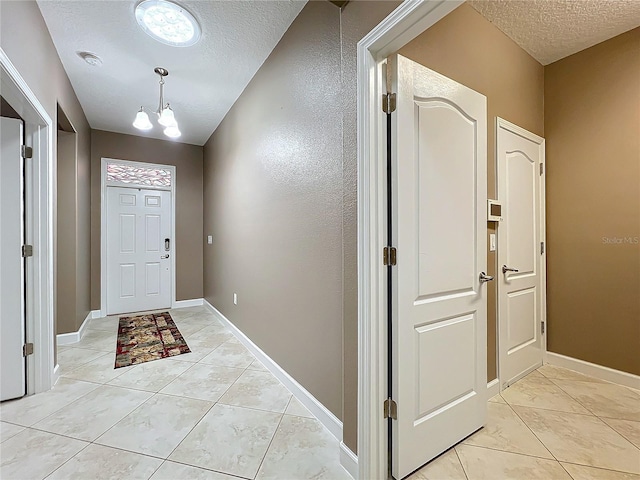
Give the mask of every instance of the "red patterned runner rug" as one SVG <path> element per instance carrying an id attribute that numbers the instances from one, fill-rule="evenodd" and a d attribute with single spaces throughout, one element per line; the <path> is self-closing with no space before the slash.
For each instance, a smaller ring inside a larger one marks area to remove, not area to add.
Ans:
<path id="1" fill-rule="evenodd" d="M 190 352 L 189 348 L 178 328 L 168 312 L 161 312 L 128 317 L 120 317 L 119 323 L 115 368 L 133 365 Z"/>

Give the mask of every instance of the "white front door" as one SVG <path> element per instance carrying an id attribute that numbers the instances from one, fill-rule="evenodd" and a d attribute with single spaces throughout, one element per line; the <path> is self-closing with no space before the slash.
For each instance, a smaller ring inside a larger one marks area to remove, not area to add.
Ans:
<path id="1" fill-rule="evenodd" d="M 107 261 L 107 314 L 114 314 L 167 308 L 171 308 L 171 256 L 174 250 L 171 235 L 171 191 L 116 187 L 109 186 L 107 190 L 107 241 L 106 245 Z"/>
<path id="2" fill-rule="evenodd" d="M 393 294 L 395 311 L 392 356 L 393 396 L 397 403 L 397 421 L 393 421 L 392 471 L 395 478 L 401 479 L 484 425 L 486 416 L 486 287 L 480 280 L 480 273 L 486 271 L 486 168 L 487 128 L 486 97 L 470 89 L 398 55 L 393 77 L 397 94 L 397 110 L 392 116 L 392 157 L 395 170 L 393 218 L 397 251 L 397 263 Z"/>
<path id="3" fill-rule="evenodd" d="M 2 117 L 0 127 L 1 142 L 0 169 L 0 351 L 0 401 L 20 397 L 26 395 L 26 367 L 22 349 L 25 341 L 24 261 L 21 250 L 24 240 L 24 162 L 21 156 L 21 146 L 23 142 L 23 125 L 21 120 Z"/>
<path id="4" fill-rule="evenodd" d="M 499 348 L 499 375 L 502 389 L 541 365 L 543 360 L 542 323 L 544 307 L 544 297 L 542 289 L 542 280 L 544 268 L 544 253 L 541 247 L 542 238 L 542 175 L 541 164 L 544 158 L 544 140 L 537 136 L 499 118 L 497 124 L 498 199 L 502 204 L 502 220 L 498 225 L 498 298 Z"/>

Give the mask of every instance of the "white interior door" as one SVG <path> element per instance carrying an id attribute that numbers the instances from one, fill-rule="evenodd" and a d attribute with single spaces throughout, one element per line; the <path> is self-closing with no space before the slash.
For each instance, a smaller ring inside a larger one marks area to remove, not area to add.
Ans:
<path id="1" fill-rule="evenodd" d="M 171 304 L 171 262 L 170 257 L 173 253 L 173 241 L 171 237 L 172 208 L 171 203 L 171 191 L 116 187 L 109 186 L 107 190 L 107 249 L 107 314 L 112 314 L 169 308 Z"/>
<path id="2" fill-rule="evenodd" d="M 394 293 L 393 395 L 397 403 L 397 421 L 393 421 L 393 476 L 399 480 L 484 425 L 486 416 L 486 288 L 480 280 L 480 273 L 486 271 L 486 97 L 468 88 L 401 56 L 397 56 L 394 79 L 398 110 L 393 115 L 392 140 L 396 179 L 394 183 L 394 213 L 397 244 L 397 264 Z"/>
<path id="3" fill-rule="evenodd" d="M 0 163 L 0 347 L 0 401 L 20 397 L 26 395 L 26 365 L 22 350 L 25 340 L 24 262 L 21 250 L 24 239 L 24 164 L 20 149 L 23 142 L 23 125 L 21 120 L 2 117 L 0 127 L 1 150 Z"/>
<path id="4" fill-rule="evenodd" d="M 498 199 L 502 202 L 502 220 L 498 225 L 498 269 L 499 373 L 502 389 L 543 364 L 542 317 L 544 310 L 544 295 L 541 287 L 544 269 L 544 253 L 541 247 L 542 237 L 542 172 L 540 166 L 544 158 L 544 140 L 537 136 L 498 118 L 497 129 Z"/>

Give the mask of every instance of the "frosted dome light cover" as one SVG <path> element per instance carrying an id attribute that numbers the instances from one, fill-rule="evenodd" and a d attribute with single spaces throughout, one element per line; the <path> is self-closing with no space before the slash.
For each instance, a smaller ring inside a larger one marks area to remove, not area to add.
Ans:
<path id="1" fill-rule="evenodd" d="M 146 33 L 158 41 L 167 45 L 187 47 L 196 44 L 200 38 L 201 34 L 200 26 L 194 16 L 184 8 L 177 4 L 167 0 L 144 0 L 135 7 L 135 14 L 137 22 Z"/>

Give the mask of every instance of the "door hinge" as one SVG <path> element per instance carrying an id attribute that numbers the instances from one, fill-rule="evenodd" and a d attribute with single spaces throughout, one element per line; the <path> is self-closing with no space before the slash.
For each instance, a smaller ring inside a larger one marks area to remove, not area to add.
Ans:
<path id="1" fill-rule="evenodd" d="M 544 254 L 545 250 L 545 246 L 544 242 L 541 242 L 540 245 L 540 253 L 541 255 Z"/>
<path id="2" fill-rule="evenodd" d="M 541 323 L 541 334 L 545 335 L 545 323 L 543 320 Z"/>
<path id="3" fill-rule="evenodd" d="M 397 255 L 397 251 L 395 247 L 384 247 L 383 252 L 383 264 L 386 266 L 395 266 L 396 264 Z"/>
<path id="4" fill-rule="evenodd" d="M 23 357 L 25 357 L 29 355 L 32 355 L 34 351 L 34 344 L 32 343 L 27 343 L 23 345 Z"/>
<path id="5" fill-rule="evenodd" d="M 33 148 L 25 145 L 22 145 L 21 148 L 21 154 L 22 158 L 28 159 L 32 158 L 33 152 Z"/>
<path id="6" fill-rule="evenodd" d="M 383 95 L 383 99 L 382 103 L 383 113 L 390 114 L 396 110 L 396 93 L 387 93 Z"/>
<path id="7" fill-rule="evenodd" d="M 33 256 L 33 246 L 31 245 L 23 245 L 22 248 L 22 257 L 24 258 Z"/>
<path id="8" fill-rule="evenodd" d="M 384 412 L 384 417 L 385 419 L 390 418 L 394 420 L 397 420 L 397 405 L 395 401 L 390 398 L 389 398 L 384 401 L 383 408 Z"/>
<path id="9" fill-rule="evenodd" d="M 539 166 L 540 174 L 541 175 L 543 175 L 544 171 L 544 164 L 542 163 L 541 162 Z"/>

